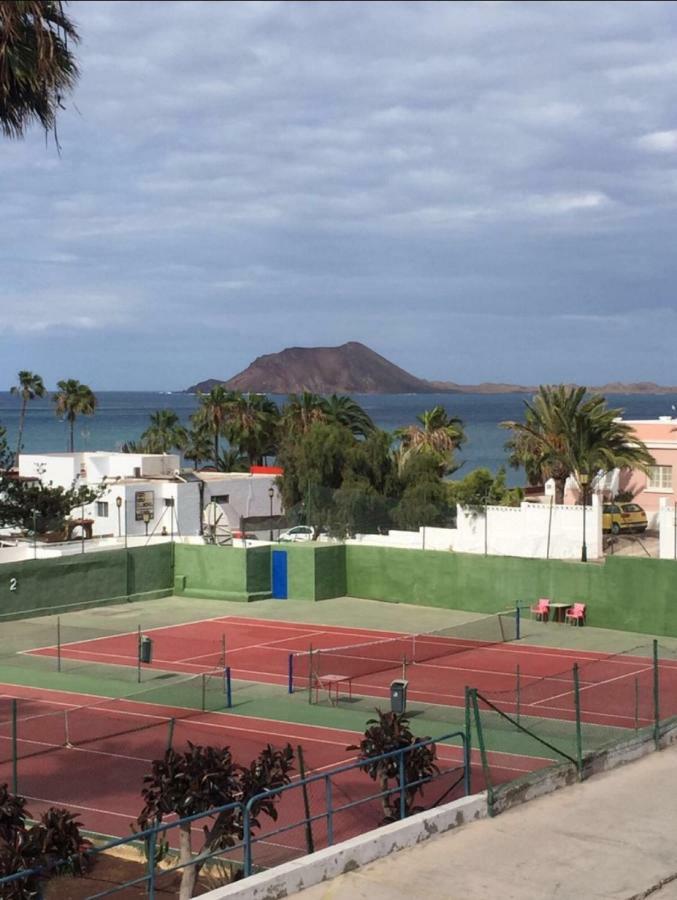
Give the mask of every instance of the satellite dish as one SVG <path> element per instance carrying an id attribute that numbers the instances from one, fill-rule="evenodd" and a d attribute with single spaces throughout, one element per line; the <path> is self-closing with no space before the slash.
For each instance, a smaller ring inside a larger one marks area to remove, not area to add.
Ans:
<path id="1" fill-rule="evenodd" d="M 212 500 L 205 508 L 203 512 L 203 522 L 205 539 L 210 543 L 216 544 L 220 546 L 228 546 L 233 544 L 233 537 L 228 520 L 220 506 Z"/>

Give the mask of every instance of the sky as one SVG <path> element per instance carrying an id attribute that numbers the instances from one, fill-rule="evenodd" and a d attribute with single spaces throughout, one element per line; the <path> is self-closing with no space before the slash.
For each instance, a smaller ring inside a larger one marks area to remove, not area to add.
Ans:
<path id="1" fill-rule="evenodd" d="M 50 388 L 59 378 L 77 378 L 100 390 L 181 389 L 207 377 L 229 378 L 260 355 L 292 346 L 331 346 L 358 339 L 419 377 L 463 382 L 652 381 L 674 385 L 677 327 L 677 3 L 331 2 L 76 2 L 67 5 L 82 37 L 77 52 L 82 77 L 59 120 L 60 153 L 35 125 L 23 141 L 0 140 L 0 388 L 10 387 L 19 368 L 40 372 Z"/>

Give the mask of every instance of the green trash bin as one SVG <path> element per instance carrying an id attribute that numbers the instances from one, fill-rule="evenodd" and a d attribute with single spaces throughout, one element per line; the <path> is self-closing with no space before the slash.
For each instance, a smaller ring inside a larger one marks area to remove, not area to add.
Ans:
<path id="1" fill-rule="evenodd" d="M 402 679 L 391 681 L 390 688 L 391 712 L 398 714 L 402 714 L 406 712 L 407 693 L 408 684 L 407 680 Z"/>
<path id="2" fill-rule="evenodd" d="M 139 650 L 141 663 L 150 664 L 152 661 L 152 640 L 147 636 L 142 636 Z"/>

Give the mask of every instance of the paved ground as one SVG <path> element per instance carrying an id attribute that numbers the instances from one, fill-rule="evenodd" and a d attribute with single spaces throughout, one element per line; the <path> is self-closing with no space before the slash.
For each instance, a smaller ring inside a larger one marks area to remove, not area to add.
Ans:
<path id="1" fill-rule="evenodd" d="M 659 535 L 653 531 L 638 535 L 629 534 L 616 537 L 609 535 L 604 536 L 605 555 L 611 555 L 630 556 L 644 558 L 659 558 Z"/>
<path id="2" fill-rule="evenodd" d="M 477 822 L 410 850 L 402 851 L 357 871 L 294 895 L 300 900 L 407 900 L 418 896 L 432 900 L 618 900 L 677 900 L 677 746 L 512 810 L 492 820 Z"/>

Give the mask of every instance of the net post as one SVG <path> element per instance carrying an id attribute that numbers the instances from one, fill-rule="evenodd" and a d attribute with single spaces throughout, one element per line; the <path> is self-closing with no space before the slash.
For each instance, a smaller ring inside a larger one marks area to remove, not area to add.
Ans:
<path id="1" fill-rule="evenodd" d="M 294 694 L 293 673 L 293 653 L 290 653 L 288 659 L 288 694 Z"/>
<path id="2" fill-rule="evenodd" d="M 476 731 L 477 731 L 478 743 L 487 793 L 487 801 L 488 813 L 491 818 L 495 815 L 494 806 L 494 792 L 491 779 L 486 748 L 480 714 L 477 689 L 470 689 L 470 697 L 473 709 Z"/>
<path id="3" fill-rule="evenodd" d="M 231 669 L 229 666 L 225 668 L 225 676 L 226 698 L 226 708 L 232 708 L 232 688 Z"/>
<path id="4" fill-rule="evenodd" d="M 639 729 L 639 678 L 636 676 L 634 680 L 635 694 L 635 708 L 634 712 L 635 732 L 637 733 Z"/>
<path id="5" fill-rule="evenodd" d="M 521 710 L 521 687 L 520 670 L 520 666 L 518 663 L 516 666 L 516 720 L 519 725 L 520 720 Z"/>
<path id="6" fill-rule="evenodd" d="M 139 623 L 137 634 L 137 683 L 141 683 L 141 626 Z"/>
<path id="7" fill-rule="evenodd" d="M 168 726 L 167 743 L 166 750 L 168 751 L 173 748 L 173 739 L 175 724 L 175 718 L 171 717 L 168 722 Z"/>
<path id="8" fill-rule="evenodd" d="M 201 711 L 206 711 L 206 674 L 202 672 L 201 679 Z"/>
<path id="9" fill-rule="evenodd" d="M 521 613 L 519 605 L 516 605 L 515 610 L 515 639 L 520 641 L 521 635 Z"/>
<path id="10" fill-rule="evenodd" d="M 656 750 L 660 749 L 660 708 L 659 697 L 660 697 L 659 678 L 658 639 L 653 639 L 653 682 L 654 728 L 654 739 Z"/>
<path id="11" fill-rule="evenodd" d="M 313 689 L 313 683 L 314 673 L 313 668 L 314 664 L 313 653 L 313 648 L 310 644 L 308 654 L 308 703 L 311 704 L 313 703 L 312 693 Z"/>
<path id="12" fill-rule="evenodd" d="M 464 787 L 467 796 L 471 795 L 472 785 L 471 752 L 471 733 L 472 729 L 471 716 L 470 687 L 466 686 L 464 693 L 464 707 L 465 729 L 464 753 L 465 767 Z"/>
<path id="13" fill-rule="evenodd" d="M 304 827 L 307 851 L 309 854 L 314 853 L 314 839 L 313 835 L 309 800 L 303 752 L 301 745 L 297 745 L 297 757 L 299 766 L 300 782 L 302 792 L 304 812 Z"/>
<path id="14" fill-rule="evenodd" d="M 574 693 L 575 713 L 576 735 L 576 762 L 579 780 L 583 778 L 583 763 L 582 740 L 580 697 L 579 668 L 578 663 L 574 663 L 573 670 Z"/>
<path id="15" fill-rule="evenodd" d="M 57 618 L 57 671 L 61 673 L 61 636 L 60 615 Z"/>
<path id="16" fill-rule="evenodd" d="M 18 795 L 18 746 L 17 723 L 18 716 L 17 711 L 18 704 L 16 699 L 12 699 L 11 704 L 12 726 L 12 788 L 13 794 Z"/>

